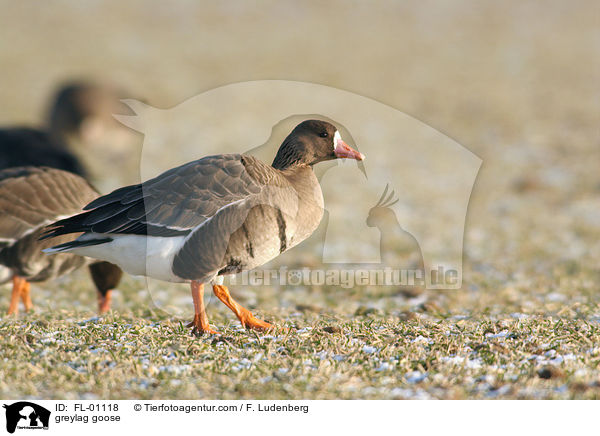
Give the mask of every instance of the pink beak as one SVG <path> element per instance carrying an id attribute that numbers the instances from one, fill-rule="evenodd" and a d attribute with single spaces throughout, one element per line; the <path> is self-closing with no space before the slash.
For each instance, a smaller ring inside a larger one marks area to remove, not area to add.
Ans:
<path id="1" fill-rule="evenodd" d="M 364 160 L 365 156 L 363 154 L 347 145 L 343 140 L 339 139 L 338 138 L 336 146 L 334 150 L 334 153 L 337 158 L 345 158 L 354 159 L 359 161 Z"/>

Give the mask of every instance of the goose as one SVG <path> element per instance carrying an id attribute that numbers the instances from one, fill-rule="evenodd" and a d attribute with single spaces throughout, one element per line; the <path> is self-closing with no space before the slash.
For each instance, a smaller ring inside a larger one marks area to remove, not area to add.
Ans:
<path id="1" fill-rule="evenodd" d="M 123 168 L 128 161 L 127 156 L 136 145 L 138 137 L 112 116 L 127 110 L 120 100 L 125 93 L 108 85 L 84 82 L 70 82 L 58 89 L 47 110 L 45 123 L 37 127 L 17 126 L 0 126 L 0 169 L 21 166 L 46 166 L 70 171 L 98 182 L 106 183 L 106 179 L 101 177 L 106 168 Z M 121 173 L 114 176 L 120 177 Z"/>
<path id="2" fill-rule="evenodd" d="M 124 127 L 112 115 L 119 112 L 124 108 L 120 100 L 126 93 L 109 84 L 95 83 L 84 81 L 74 81 L 65 83 L 58 88 L 47 110 L 46 116 L 48 128 L 52 136 L 67 143 L 76 142 L 88 146 L 113 130 Z"/>
<path id="3" fill-rule="evenodd" d="M 28 312 L 31 308 L 30 282 L 39 282 L 49 280 L 71 272 L 85 265 L 89 265 L 91 275 L 98 291 L 98 301 L 100 314 L 106 312 L 110 308 L 111 291 L 120 281 L 123 272 L 116 266 L 105 262 L 93 261 L 74 254 L 67 253 L 51 257 L 45 255 L 41 250 L 49 247 L 51 243 L 39 239 L 46 225 L 62 217 L 68 216 L 80 211 L 81 207 L 98 197 L 97 191 L 83 178 L 73 173 L 48 167 L 34 167 L 30 166 L 4 169 L 0 171 L 0 264 L 10 272 L 13 284 L 12 294 L 8 314 L 18 314 L 20 298 Z M 66 241 L 69 237 L 61 237 Z"/>
<path id="4" fill-rule="evenodd" d="M 312 166 L 321 162 L 338 158 L 364 160 L 364 155 L 347 145 L 334 125 L 322 120 L 306 120 L 295 127 L 282 143 L 271 165 L 245 154 L 225 154 L 209 156 L 176 167 L 140 184 L 123 187 L 93 201 L 83 208 L 84 212 L 51 224 L 42 238 L 51 238 L 84 232 L 74 240 L 57 244 L 45 252 L 52 253 L 74 253 L 114 263 L 130 274 L 146 276 L 170 282 L 189 282 L 195 311 L 194 318 L 190 325 L 193 334 L 216 333 L 209 324 L 203 299 L 205 283 L 211 284 L 214 295 L 237 316 L 243 327 L 263 331 L 275 328 L 271 324 L 259 319 L 233 299 L 223 281 L 223 276 L 256 268 L 308 238 L 318 226 L 323 214 L 323 195 Z"/>
<path id="5" fill-rule="evenodd" d="M 97 165 L 97 156 L 87 157 L 89 149 L 96 138 L 106 136 L 115 129 L 116 120 L 112 118 L 112 113 L 117 111 L 119 103 L 119 93 L 109 86 L 84 82 L 72 82 L 62 86 L 57 92 L 48 110 L 47 124 L 39 127 L 10 126 L 0 127 L 0 170 L 24 166 L 42 166 L 65 170 L 89 179 L 90 174 L 87 167 L 78 156 L 84 157 L 86 161 L 94 161 Z M 106 293 L 100 299 L 100 314 L 110 309 L 110 288 L 104 289 L 110 284 L 113 288 L 119 281 L 123 271 L 113 265 L 91 265 L 93 281 Z M 0 285 L 9 282 L 15 273 L 0 263 Z M 19 235 L 4 235 L 11 239 Z M 35 248 L 34 239 L 30 240 Z"/>
<path id="6" fill-rule="evenodd" d="M 66 170 L 85 177 L 87 172 L 78 155 L 77 151 L 90 147 L 94 140 L 110 131 L 114 125 L 120 125 L 111 115 L 120 111 L 119 95 L 117 91 L 106 85 L 83 82 L 70 82 L 59 88 L 51 102 L 44 125 L 38 127 L 8 126 L 0 128 L 0 169 L 21 166 L 46 166 Z"/>
<path id="7" fill-rule="evenodd" d="M 139 181 L 137 160 L 132 158 L 141 145 L 141 136 L 117 120 L 114 114 L 128 114 L 132 111 L 120 100 L 130 96 L 128 92 L 108 83 L 98 83 L 83 81 L 73 81 L 64 84 L 58 88 L 46 111 L 46 126 L 52 137 L 69 145 L 70 149 L 83 163 L 89 174 L 88 179 L 93 181 L 95 186 L 104 191 L 112 190 L 116 187 Z M 112 177 L 105 177 L 108 171 Z"/>
<path id="8" fill-rule="evenodd" d="M 86 172 L 80 161 L 68 148 L 63 141 L 59 139 L 47 130 L 27 127 L 5 127 L 0 129 L 0 170 L 8 168 L 24 166 L 45 166 L 62 169 L 86 177 Z M 8 282 L 13 275 L 9 269 L 0 264 L 0 285 Z"/>

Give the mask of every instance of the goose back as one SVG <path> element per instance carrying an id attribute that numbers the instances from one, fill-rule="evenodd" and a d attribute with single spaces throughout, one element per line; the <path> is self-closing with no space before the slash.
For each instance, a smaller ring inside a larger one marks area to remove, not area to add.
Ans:
<path id="1" fill-rule="evenodd" d="M 74 173 L 84 177 L 86 175 L 83 167 L 75 155 L 72 154 L 64 143 L 58 139 L 53 137 L 49 132 L 37 129 L 22 127 L 14 128 L 0 128 L 0 170 L 8 168 L 26 166 L 45 166 L 60 169 Z"/>
<path id="2" fill-rule="evenodd" d="M 69 172 L 43 167 L 18 167 L 0 171 L 0 264 L 10 268 L 14 273 L 31 281 L 43 281 L 73 271 L 86 263 L 87 259 L 71 254 L 62 254 L 58 256 L 46 256 L 41 250 L 49 247 L 57 241 L 38 241 L 46 225 L 60 217 L 78 212 L 82 207 L 97 196 L 96 191 L 82 178 Z M 63 236 L 64 241 L 70 239 Z"/>

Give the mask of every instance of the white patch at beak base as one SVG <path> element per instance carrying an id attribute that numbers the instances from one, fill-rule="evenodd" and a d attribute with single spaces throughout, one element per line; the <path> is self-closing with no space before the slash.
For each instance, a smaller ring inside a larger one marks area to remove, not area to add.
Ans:
<path id="1" fill-rule="evenodd" d="M 336 130 L 335 135 L 334 133 L 333 144 L 334 149 L 335 149 L 339 141 L 342 141 L 341 135 L 340 135 L 339 131 Z"/>
<path id="2" fill-rule="evenodd" d="M 336 131 L 334 135 L 334 153 L 337 158 L 346 158 L 358 160 L 364 160 L 365 156 L 361 153 L 353 149 L 344 142 L 341 138 L 339 131 Z"/>

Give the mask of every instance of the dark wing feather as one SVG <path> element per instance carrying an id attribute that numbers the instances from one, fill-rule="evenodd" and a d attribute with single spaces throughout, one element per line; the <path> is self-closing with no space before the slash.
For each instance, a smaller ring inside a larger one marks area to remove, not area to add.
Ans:
<path id="1" fill-rule="evenodd" d="M 55 220 L 59 217 L 76 213 L 80 211 L 82 206 L 95 198 L 98 194 L 83 178 L 69 172 L 45 167 L 17 167 L 0 171 L 0 245 L 8 245 L 34 230 Z"/>
<path id="2" fill-rule="evenodd" d="M 171 236 L 187 234 L 226 207 L 260 196 L 268 185 L 289 189 L 289 182 L 277 174 L 273 168 L 250 156 L 235 154 L 228 154 L 206 157 L 169 170 L 155 178 L 140 184 L 121 188 L 93 201 L 84 208 L 86 212 L 57 222 L 51 225 L 44 237 L 52 237 L 68 233 L 83 232 L 150 235 L 155 236 Z"/>

